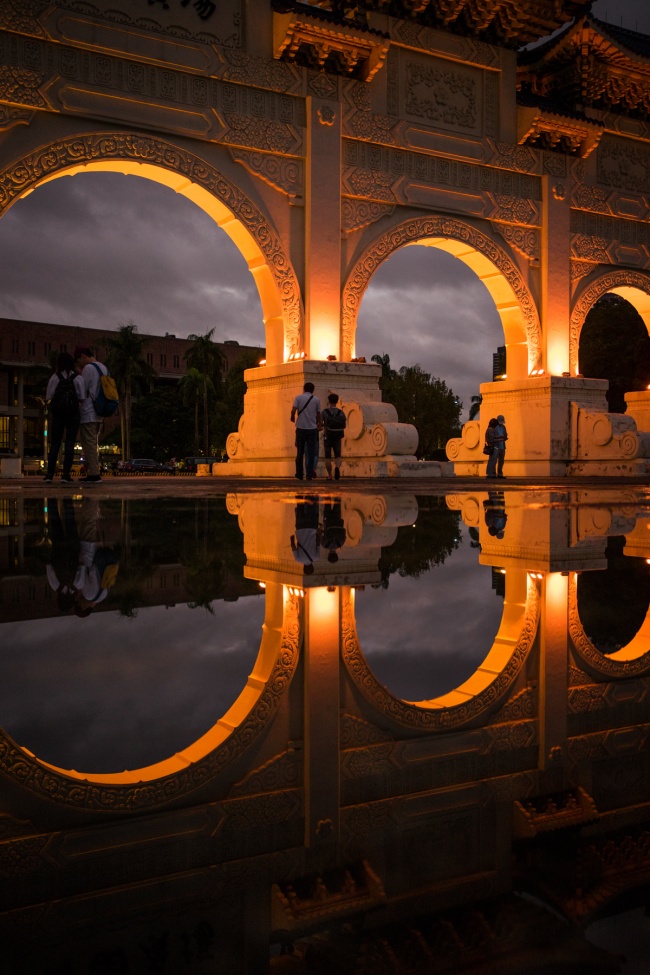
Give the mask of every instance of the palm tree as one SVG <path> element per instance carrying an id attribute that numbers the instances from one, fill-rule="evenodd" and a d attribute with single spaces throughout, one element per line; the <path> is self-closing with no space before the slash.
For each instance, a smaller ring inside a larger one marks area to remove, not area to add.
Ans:
<path id="1" fill-rule="evenodd" d="M 184 357 L 190 370 L 195 368 L 203 377 L 202 391 L 203 395 L 203 419 L 204 453 L 207 457 L 210 453 L 208 394 L 210 390 L 214 393 L 221 380 L 221 374 L 224 363 L 224 358 L 213 339 L 214 327 L 204 335 L 189 334 L 188 338 L 193 344 Z"/>
<path id="2" fill-rule="evenodd" d="M 372 361 L 381 365 L 382 371 L 381 379 L 387 381 L 394 380 L 397 376 L 397 372 L 391 368 L 390 357 L 387 353 L 382 356 L 376 354 L 371 357 Z"/>
<path id="3" fill-rule="evenodd" d="M 214 385 L 209 377 L 196 368 L 190 367 L 185 376 L 180 380 L 179 387 L 184 405 L 194 405 L 194 450 L 197 455 L 199 454 L 199 442 L 200 438 L 199 427 L 199 402 L 202 392 L 207 389 L 214 393 L 215 389 Z"/>
<path id="4" fill-rule="evenodd" d="M 126 324 L 117 324 L 117 336 L 108 340 L 108 348 L 107 365 L 116 382 L 122 398 L 120 413 L 122 459 L 125 460 L 131 456 L 131 416 L 132 396 L 134 385 L 144 389 L 156 374 L 155 370 L 143 357 L 143 350 L 149 339 L 137 333 L 137 326 L 130 322 Z"/>
<path id="5" fill-rule="evenodd" d="M 469 420 L 472 421 L 477 418 L 480 412 L 480 408 L 482 403 L 482 395 L 481 394 L 477 395 L 473 395 L 470 399 L 472 404 L 469 411 Z"/>

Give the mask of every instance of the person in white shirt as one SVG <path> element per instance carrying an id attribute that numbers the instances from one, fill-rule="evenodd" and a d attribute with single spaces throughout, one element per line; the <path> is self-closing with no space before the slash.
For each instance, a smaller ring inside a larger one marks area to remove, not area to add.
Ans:
<path id="1" fill-rule="evenodd" d="M 295 423 L 296 465 L 296 478 L 303 480 L 303 464 L 306 469 L 306 480 L 313 480 L 317 475 L 317 470 L 319 443 L 319 432 L 322 428 L 321 419 L 321 407 L 320 400 L 314 394 L 314 384 L 310 382 L 305 382 L 302 393 L 295 397 L 291 412 L 291 422 Z"/>

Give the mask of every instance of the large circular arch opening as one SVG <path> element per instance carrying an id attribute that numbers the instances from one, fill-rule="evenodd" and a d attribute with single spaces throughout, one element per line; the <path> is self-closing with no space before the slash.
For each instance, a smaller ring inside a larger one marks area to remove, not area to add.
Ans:
<path id="1" fill-rule="evenodd" d="M 259 209 L 223 174 L 201 159 L 168 144 L 142 136 L 127 134 L 97 134 L 69 143 L 55 144 L 14 164 L 5 174 L 0 174 L 0 214 L 42 185 L 65 175 L 106 172 L 140 177 L 165 186 L 196 204 L 230 237 L 244 258 L 257 288 L 265 327 L 267 363 L 282 363 L 301 343 L 302 309 L 299 288 L 295 274 L 277 233 Z"/>

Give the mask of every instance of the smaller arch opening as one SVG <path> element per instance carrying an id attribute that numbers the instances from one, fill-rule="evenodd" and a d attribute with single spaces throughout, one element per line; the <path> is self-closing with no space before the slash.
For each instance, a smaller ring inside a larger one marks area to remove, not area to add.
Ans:
<path id="1" fill-rule="evenodd" d="M 601 296 L 590 309 L 580 332 L 579 345 L 579 371 L 584 377 L 606 379 L 609 383 L 607 398 L 610 412 L 623 414 L 626 410 L 625 394 L 631 392 L 645 390 L 650 383 L 650 295 L 634 287 L 620 286 L 612 289 Z"/>

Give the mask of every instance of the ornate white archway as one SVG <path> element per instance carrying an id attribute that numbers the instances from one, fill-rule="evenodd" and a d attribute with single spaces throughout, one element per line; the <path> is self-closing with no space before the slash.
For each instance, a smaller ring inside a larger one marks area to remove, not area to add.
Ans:
<path id="1" fill-rule="evenodd" d="M 44 183 L 62 176 L 91 171 L 110 171 L 140 176 L 165 185 L 191 200 L 212 217 L 234 242 L 245 259 L 257 285 L 261 301 L 266 333 L 267 360 L 270 364 L 283 362 L 302 347 L 303 313 L 298 280 L 277 232 L 258 208 L 234 183 L 200 157 L 171 143 L 146 135 L 129 132 L 95 133 L 51 144 L 12 163 L 0 176 L 0 216 L 16 201 Z"/>
<path id="2" fill-rule="evenodd" d="M 541 336 L 539 316 L 533 297 L 516 265 L 502 248 L 492 239 L 470 224 L 446 217 L 417 217 L 391 228 L 369 245 L 352 269 L 344 285 L 342 295 L 342 355 L 343 359 L 353 357 L 358 313 L 365 291 L 376 269 L 397 250 L 409 244 L 433 246 L 452 254 L 474 271 L 492 296 L 503 326 L 508 355 L 509 378 L 525 378 L 531 370 L 539 367 L 541 358 Z"/>

